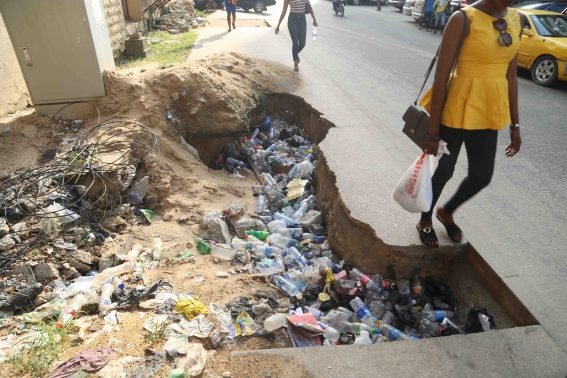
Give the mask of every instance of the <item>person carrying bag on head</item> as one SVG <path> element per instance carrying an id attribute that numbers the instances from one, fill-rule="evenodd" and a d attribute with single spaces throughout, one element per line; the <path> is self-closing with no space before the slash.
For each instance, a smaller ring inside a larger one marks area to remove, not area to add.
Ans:
<path id="1" fill-rule="evenodd" d="M 421 99 L 421 104 L 429 113 L 429 120 L 422 148 L 428 154 L 436 154 L 440 140 L 445 141 L 450 154 L 442 156 L 432 178 L 432 202 L 430 210 L 422 213 L 417 228 L 421 241 L 427 246 L 438 247 L 439 242 L 432 224 L 432 216 L 435 205 L 445 185 L 452 176 L 462 145 L 466 148 L 468 163 L 468 175 L 460 185 L 456 193 L 441 207 L 437 208 L 436 217 L 443 225 L 452 241 L 458 243 L 462 241 L 462 232 L 452 218 L 455 211 L 489 184 L 493 175 L 497 145 L 498 131 L 507 127 L 511 140 L 505 151 L 506 157 L 513 157 L 519 152 L 522 142 L 520 134 L 518 104 L 517 59 L 522 27 L 521 15 L 515 8 L 507 8 L 514 3 L 510 0 L 481 0 L 453 14 L 449 20 L 440 46 L 433 88 Z M 459 50 L 460 40 L 463 44 Z"/>

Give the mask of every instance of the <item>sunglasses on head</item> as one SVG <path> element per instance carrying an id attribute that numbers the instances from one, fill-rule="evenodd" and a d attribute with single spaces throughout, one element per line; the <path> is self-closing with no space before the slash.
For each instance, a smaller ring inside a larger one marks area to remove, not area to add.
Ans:
<path id="1" fill-rule="evenodd" d="M 507 27 L 507 23 L 505 19 L 498 19 L 494 21 L 493 22 L 493 27 L 500 33 L 498 37 L 498 43 L 502 46 L 508 47 L 512 45 L 513 42 L 512 37 L 508 32 L 506 32 Z"/>

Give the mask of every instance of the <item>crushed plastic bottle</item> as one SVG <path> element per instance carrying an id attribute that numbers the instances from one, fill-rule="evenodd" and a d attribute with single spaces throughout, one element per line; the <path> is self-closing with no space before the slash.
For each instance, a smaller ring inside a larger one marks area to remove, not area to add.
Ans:
<path id="1" fill-rule="evenodd" d="M 300 290 L 290 281 L 283 277 L 278 275 L 274 275 L 272 279 L 274 284 L 288 295 L 288 296 L 295 297 L 301 294 Z"/>
<path id="2" fill-rule="evenodd" d="M 370 311 L 366 305 L 359 297 L 355 297 L 354 299 L 350 301 L 350 305 L 356 313 L 359 319 L 365 324 L 372 327 L 376 325 L 377 319 L 372 315 Z"/>
<path id="3" fill-rule="evenodd" d="M 355 268 L 353 268 L 350 272 L 350 274 L 352 278 L 358 280 L 365 287 L 369 290 L 377 292 L 381 292 L 383 290 L 381 286 L 368 276 L 359 270 Z"/>
<path id="4" fill-rule="evenodd" d="M 396 328 L 390 325 L 381 323 L 380 328 L 382 332 L 387 338 L 389 341 L 408 340 L 416 340 L 416 338 L 411 336 Z"/>

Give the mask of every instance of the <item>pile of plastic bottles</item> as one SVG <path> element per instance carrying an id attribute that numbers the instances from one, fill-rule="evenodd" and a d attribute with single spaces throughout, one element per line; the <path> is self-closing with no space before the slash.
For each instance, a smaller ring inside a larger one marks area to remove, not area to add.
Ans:
<path id="1" fill-rule="evenodd" d="M 227 145 L 222 156 L 216 161 L 229 171 L 239 168 L 249 169 L 265 183 L 252 188 L 257 200 L 255 212 L 265 226 L 246 231 L 246 239 L 234 239 L 229 248 L 249 251 L 255 262 L 255 269 L 262 274 L 269 275 L 273 284 L 287 294 L 296 308 L 292 313 L 312 313 L 323 331 L 324 344 L 369 344 L 384 341 L 410 340 L 462 333 L 463 329 L 455 324 L 456 303 L 449 287 L 432 278 L 420 279 L 417 274 L 412 280 L 370 276 L 355 268 L 349 268 L 334 255 L 326 239 L 321 213 L 317 209 L 315 194 L 314 171 L 317 164 L 317 147 L 303 136 L 300 128 L 266 117 L 250 136 L 238 142 Z M 274 329 L 267 318 L 265 329 Z"/>

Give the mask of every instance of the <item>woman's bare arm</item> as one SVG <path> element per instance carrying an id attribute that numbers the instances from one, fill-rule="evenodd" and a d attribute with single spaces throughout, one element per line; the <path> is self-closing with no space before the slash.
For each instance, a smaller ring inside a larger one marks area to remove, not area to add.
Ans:
<path id="1" fill-rule="evenodd" d="M 279 28 L 281 23 L 285 17 L 286 13 L 287 13 L 287 9 L 289 5 L 289 0 L 284 0 L 284 4 L 280 18 L 277 26 L 275 30 L 276 35 L 279 34 Z"/>

